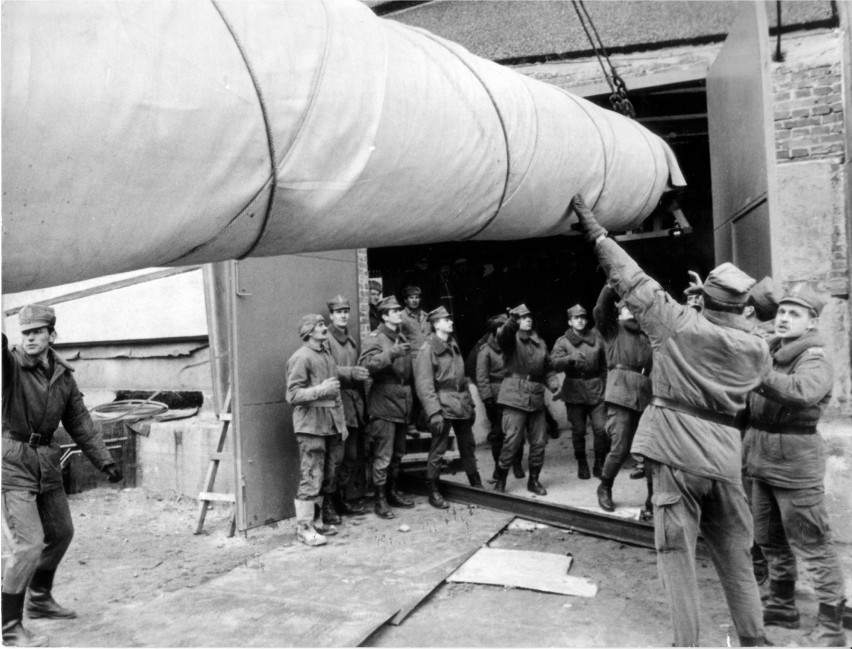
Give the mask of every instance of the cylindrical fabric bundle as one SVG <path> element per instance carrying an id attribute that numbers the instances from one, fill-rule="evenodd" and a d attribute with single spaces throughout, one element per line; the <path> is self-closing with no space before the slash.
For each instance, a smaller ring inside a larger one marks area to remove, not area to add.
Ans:
<path id="1" fill-rule="evenodd" d="M 248 256 L 464 240 L 506 240 L 567 233 L 570 197 L 580 192 L 606 228 L 622 230 L 637 226 L 655 207 L 664 191 L 685 182 L 666 143 L 632 120 L 476 56 L 432 34 L 379 18 L 357 0 L 191 1 L 52 1 L 2 4 L 3 108 L 3 288 L 13 292 L 145 267 L 196 263 Z"/>

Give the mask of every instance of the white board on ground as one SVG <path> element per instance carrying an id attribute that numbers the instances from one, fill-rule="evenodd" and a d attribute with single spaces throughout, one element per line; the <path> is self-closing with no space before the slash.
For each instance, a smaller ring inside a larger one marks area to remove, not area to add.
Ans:
<path id="1" fill-rule="evenodd" d="M 570 556 L 544 552 L 482 548 L 449 577 L 446 581 L 497 585 L 529 589 L 538 591 L 585 597 L 596 597 L 597 586 L 586 579 L 568 575 L 572 560 Z"/>

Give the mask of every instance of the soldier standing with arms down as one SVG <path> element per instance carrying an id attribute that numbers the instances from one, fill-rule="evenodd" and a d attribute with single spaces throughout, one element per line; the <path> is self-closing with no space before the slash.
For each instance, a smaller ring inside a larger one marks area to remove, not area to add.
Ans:
<path id="1" fill-rule="evenodd" d="M 378 311 L 383 323 L 365 339 L 359 364 L 367 369 L 373 381 L 368 397 L 367 409 L 370 419 L 368 438 L 371 448 L 373 482 L 376 489 L 375 513 L 382 518 L 395 518 L 389 506 L 411 508 L 415 503 L 397 490 L 396 484 L 400 468 L 401 459 L 405 455 L 407 426 L 411 421 L 413 405 L 413 380 L 411 346 L 401 331 L 402 309 L 395 297 L 390 296 L 379 302 Z"/>
<path id="2" fill-rule="evenodd" d="M 110 482 L 121 482 L 122 474 L 95 428 L 72 373 L 74 369 L 49 346 L 56 340 L 54 309 L 39 305 L 27 305 L 18 314 L 23 345 L 9 350 L 6 335 L 2 334 L 3 374 L 2 436 L 3 456 L 2 508 L 3 530 L 2 621 L 4 646 L 46 646 L 47 637 L 32 634 L 22 626 L 25 594 L 30 594 L 25 607 L 30 618 L 68 619 L 76 617 L 76 613 L 59 605 L 52 597 L 54 575 L 73 537 L 74 529 L 66 494 L 63 487 L 59 445 L 52 438 L 60 423 L 92 463 L 107 475 Z"/>
<path id="3" fill-rule="evenodd" d="M 368 285 L 369 287 L 369 315 L 370 331 L 375 330 L 381 323 L 381 319 L 378 312 L 378 305 L 382 298 L 382 286 L 377 280 L 370 280 Z"/>
<path id="4" fill-rule="evenodd" d="M 755 539 L 768 560 L 769 578 L 769 597 L 763 613 L 765 624 L 798 629 L 800 616 L 794 600 L 798 557 L 810 575 L 819 603 L 817 625 L 799 642 L 804 646 L 848 646 L 841 622 L 845 603 L 844 579 L 837 552 L 833 544 L 825 498 L 824 482 L 826 459 L 824 443 L 817 430 L 817 424 L 830 398 L 833 381 L 833 368 L 825 349 L 826 343 L 816 327 L 825 302 L 822 297 L 807 287 L 797 287 L 781 299 L 775 321 L 775 335 L 768 342 L 773 359 L 773 370 L 750 397 L 751 421 L 744 440 L 745 472 L 752 480 L 752 503 L 755 525 Z"/>
<path id="5" fill-rule="evenodd" d="M 404 300 L 406 305 L 402 313 L 402 332 L 412 346 L 412 353 L 414 359 L 422 344 L 432 331 L 432 325 L 426 313 L 421 307 L 422 292 L 419 286 L 406 286 Z"/>
<path id="6" fill-rule="evenodd" d="M 671 609 L 675 646 L 697 646 L 699 642 L 699 597 L 695 567 L 696 544 L 699 531 L 708 545 L 742 646 L 762 646 L 766 644 L 759 591 L 753 574 L 750 555 L 753 523 L 741 482 L 741 439 L 739 415 L 745 408 L 747 396 L 770 370 L 771 361 L 766 343 L 752 332 L 742 314 L 753 279 L 731 264 L 723 264 L 712 271 L 703 286 L 704 312 L 677 303 L 618 246 L 596 220 L 579 196 L 572 201 L 586 240 L 591 242 L 612 287 L 634 315 L 653 346 L 652 401 L 641 417 L 631 451 L 645 456 L 653 474 L 655 542 L 659 572 Z"/>

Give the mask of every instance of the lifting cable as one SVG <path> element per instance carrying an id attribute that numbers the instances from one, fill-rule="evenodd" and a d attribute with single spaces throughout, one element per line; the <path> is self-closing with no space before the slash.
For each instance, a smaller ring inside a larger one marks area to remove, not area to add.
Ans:
<path id="1" fill-rule="evenodd" d="M 583 0 L 571 0 L 580 22 L 596 56 L 612 93 L 609 99 L 613 110 L 633 119 L 636 117 L 635 109 L 628 97 L 626 84 L 618 74 L 609 56 L 589 13 L 586 8 Z M 609 72 L 601 57 L 601 53 L 606 60 Z"/>

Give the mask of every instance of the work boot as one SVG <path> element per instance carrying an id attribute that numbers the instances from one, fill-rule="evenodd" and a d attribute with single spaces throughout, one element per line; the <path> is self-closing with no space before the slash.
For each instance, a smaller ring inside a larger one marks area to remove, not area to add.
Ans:
<path id="1" fill-rule="evenodd" d="M 817 624 L 811 632 L 798 640 L 799 646 L 818 647 L 843 647 L 848 646 L 842 624 L 843 613 L 845 604 L 845 599 L 836 604 L 819 603 Z"/>
<path id="2" fill-rule="evenodd" d="M 477 488 L 482 488 L 483 484 L 480 475 L 478 471 L 476 471 L 467 474 L 468 479 L 471 486 Z"/>
<path id="3" fill-rule="evenodd" d="M 740 646 L 743 647 L 758 647 L 775 646 L 771 642 L 767 640 L 765 636 L 749 637 L 751 636 L 739 636 Z"/>
<path id="4" fill-rule="evenodd" d="M 527 485 L 528 491 L 542 496 L 547 495 L 547 490 L 539 483 L 539 478 L 541 467 L 529 467 L 529 477 Z"/>
<path id="5" fill-rule="evenodd" d="M 394 507 L 411 508 L 415 506 L 414 502 L 396 489 L 396 477 L 389 477 L 386 488 L 387 503 Z"/>
<path id="6" fill-rule="evenodd" d="M 596 492 L 599 505 L 604 511 L 613 512 L 615 508 L 612 498 L 612 492 L 613 478 L 602 478 Z"/>
<path id="7" fill-rule="evenodd" d="M 503 469 L 498 466 L 495 470 L 495 472 L 497 475 L 496 482 L 494 486 L 494 490 L 500 492 L 506 492 L 506 483 L 508 475 L 508 469 Z"/>
<path id="8" fill-rule="evenodd" d="M 320 497 L 315 503 L 313 526 L 318 533 L 325 536 L 332 536 L 337 535 L 338 531 L 334 524 L 329 524 L 325 523 L 323 513 L 326 507 L 324 497 Z"/>
<path id="9" fill-rule="evenodd" d="M 393 519 L 395 516 L 388 504 L 386 497 L 384 485 L 376 485 L 375 507 L 374 510 L 377 516 L 384 519 Z"/>
<path id="10" fill-rule="evenodd" d="M 584 456 L 583 458 L 577 458 L 578 466 L 578 479 L 588 480 L 591 476 L 587 460 Z"/>
<path id="11" fill-rule="evenodd" d="M 29 618 L 67 619 L 76 618 L 78 614 L 74 611 L 60 606 L 54 599 L 51 592 L 55 573 L 55 569 L 45 570 L 40 569 L 35 571 L 28 587 L 28 599 L 26 605 L 26 611 Z"/>
<path id="12" fill-rule="evenodd" d="M 602 456 L 596 453 L 595 458 L 593 465 L 592 471 L 592 475 L 597 478 L 601 478 L 602 474 L 602 471 L 605 455 Z"/>
<path id="13" fill-rule="evenodd" d="M 526 477 L 522 464 L 522 460 L 517 458 L 513 462 L 512 468 L 514 477 L 517 479 L 522 479 Z"/>
<path id="14" fill-rule="evenodd" d="M 763 610 L 763 620 L 765 625 L 773 625 L 791 629 L 800 628 L 800 615 L 795 602 L 795 580 L 770 580 L 769 585 L 769 596 Z"/>
<path id="15" fill-rule="evenodd" d="M 327 494 L 323 499 L 321 510 L 322 520 L 325 525 L 338 525 L 342 523 L 342 519 L 335 509 L 333 503 L 332 497 Z"/>
<path id="16" fill-rule="evenodd" d="M 308 546 L 318 546 L 326 544 L 327 540 L 325 536 L 317 532 L 313 525 L 315 504 L 311 501 L 297 499 L 294 501 L 296 510 L 296 536 L 299 541 Z"/>
<path id="17" fill-rule="evenodd" d="M 345 493 L 346 491 L 344 487 L 340 487 L 335 495 L 334 502 L 336 511 L 339 515 L 352 516 L 360 515 L 365 513 L 365 509 L 362 505 L 348 502 Z"/>
<path id="18" fill-rule="evenodd" d="M 434 507 L 440 509 L 445 509 L 449 508 L 449 504 L 444 500 L 439 491 L 437 483 L 437 479 L 431 479 L 428 481 L 429 497 L 428 495 L 429 504 Z"/>
<path id="19" fill-rule="evenodd" d="M 2 600 L 2 634 L 4 646 L 29 647 L 36 647 L 47 646 L 49 642 L 47 637 L 33 634 L 23 627 L 22 623 L 25 593 L 19 593 L 15 594 L 3 592 L 0 596 Z"/>

